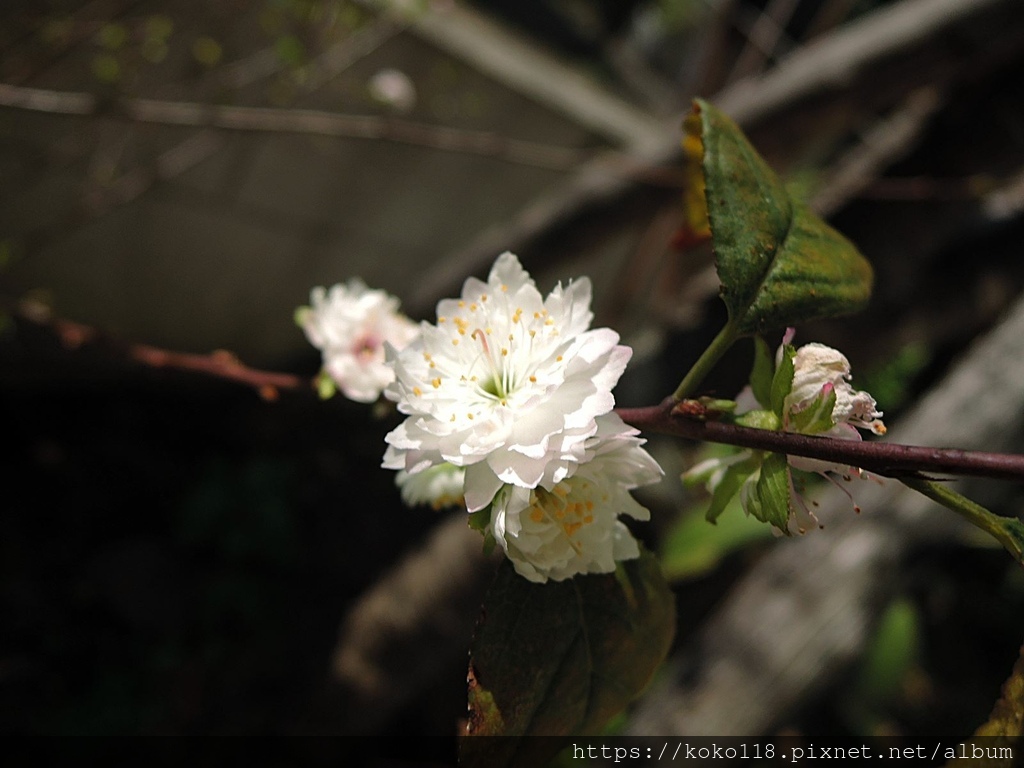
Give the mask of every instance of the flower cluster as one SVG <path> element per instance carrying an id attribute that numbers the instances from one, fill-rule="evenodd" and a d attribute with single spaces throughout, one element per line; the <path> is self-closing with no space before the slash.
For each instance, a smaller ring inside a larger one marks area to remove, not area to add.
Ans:
<path id="1" fill-rule="evenodd" d="M 810 343 L 795 350 L 790 344 L 793 332 L 789 329 L 776 355 L 774 370 L 769 374 L 762 370 L 760 383 L 756 369 L 751 384 L 737 398 L 737 423 L 795 433 L 858 441 L 862 439 L 858 429 L 869 430 L 881 436 L 886 431 L 875 401 L 867 392 L 855 390 L 850 383 L 851 371 L 848 359 L 839 351 L 819 343 Z M 699 462 L 682 476 L 685 483 L 704 483 L 712 495 L 711 519 L 718 514 L 738 487 L 744 511 L 772 524 L 781 533 L 803 533 L 819 526 L 818 520 L 799 493 L 790 468 L 830 478 L 828 472 L 847 478 L 867 476 L 860 468 L 797 456 L 778 457 L 747 449 Z M 765 480 L 768 472 L 784 478 L 785 498 L 779 498 L 778 490 L 783 484 Z"/>
<path id="2" fill-rule="evenodd" d="M 632 353 L 611 329 L 590 329 L 590 282 L 584 278 L 556 288 L 545 298 L 513 253 L 498 257 L 486 282 L 471 278 L 464 285 L 461 298 L 438 303 L 436 324 L 421 323 L 419 336 L 402 349 L 385 344 L 396 377 L 384 392 L 407 418 L 386 437 L 385 467 L 415 475 L 447 465 L 464 470 L 464 500 L 469 513 L 489 516 L 486 529 L 509 556 L 519 573 L 531 580 L 565 579 L 579 573 L 610 572 L 616 561 L 638 556 L 637 544 L 617 517 L 622 513 L 644 518 L 648 513 L 629 496 L 628 490 L 660 479 L 661 470 L 643 448 L 637 433 L 614 415 L 612 391 Z"/>
<path id="3" fill-rule="evenodd" d="M 399 300 L 382 290 L 369 289 L 360 279 L 354 278 L 343 284 L 337 284 L 330 288 L 316 287 L 311 292 L 310 306 L 300 307 L 296 313 L 296 321 L 304 331 L 310 343 L 322 351 L 323 359 L 323 372 L 328 379 L 322 379 L 321 391 L 328 395 L 332 393 L 335 384 L 349 400 L 371 403 L 378 399 L 382 391 L 394 378 L 393 370 L 385 361 L 384 342 L 401 349 L 419 334 L 417 325 L 398 312 Z"/>

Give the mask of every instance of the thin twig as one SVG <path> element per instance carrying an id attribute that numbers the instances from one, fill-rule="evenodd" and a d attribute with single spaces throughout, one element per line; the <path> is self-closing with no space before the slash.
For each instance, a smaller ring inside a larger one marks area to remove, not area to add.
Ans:
<path id="1" fill-rule="evenodd" d="M 930 473 L 1024 481 L 1024 455 L 993 453 L 908 445 L 883 442 L 854 441 L 751 428 L 688 417 L 678 410 L 679 402 L 669 400 L 658 406 L 616 409 L 619 416 L 626 422 L 644 431 L 675 435 L 696 440 L 721 443 L 783 454 L 800 456 L 860 468 L 879 475 L 894 477 L 920 477 L 922 473 Z"/>
<path id="2" fill-rule="evenodd" d="M 351 115 L 315 110 L 234 106 L 123 97 L 106 104 L 90 93 L 29 88 L 0 83 L 0 105 L 32 111 L 91 117 L 100 115 L 125 118 L 136 122 L 242 131 L 308 134 L 360 139 L 384 140 L 441 150 L 494 157 L 521 164 L 556 170 L 568 170 L 591 155 L 591 151 L 509 138 L 490 132 L 465 130 L 370 115 Z"/>
<path id="3" fill-rule="evenodd" d="M 54 317 L 47 307 L 35 301 L 22 301 L 13 308 L 12 315 L 40 327 L 51 329 L 65 349 L 75 350 L 87 344 L 103 343 L 115 353 L 153 368 L 164 368 L 198 373 L 232 381 L 252 387 L 265 400 L 276 400 L 280 390 L 302 390 L 315 391 L 313 381 L 309 378 L 289 373 L 261 370 L 246 366 L 233 353 L 220 349 L 209 354 L 198 354 L 173 351 L 146 344 L 125 342 L 114 339 L 91 326 L 66 319 Z"/>

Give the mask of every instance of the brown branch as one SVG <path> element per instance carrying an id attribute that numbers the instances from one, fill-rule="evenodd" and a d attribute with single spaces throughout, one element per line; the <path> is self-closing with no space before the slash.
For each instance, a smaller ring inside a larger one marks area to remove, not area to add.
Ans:
<path id="1" fill-rule="evenodd" d="M 879 475 L 895 477 L 934 473 L 1024 481 L 1024 455 L 981 452 L 880 442 L 852 441 L 751 428 L 715 421 L 698 420 L 682 413 L 677 402 L 668 400 L 658 406 L 616 409 L 619 416 L 626 422 L 642 430 L 814 459 L 861 468 Z"/>
<path id="2" fill-rule="evenodd" d="M 33 301 L 22 301 L 12 310 L 12 315 L 22 320 L 52 331 L 65 349 L 76 350 L 84 345 L 102 343 L 116 353 L 152 368 L 164 368 L 192 372 L 236 382 L 254 388 L 264 400 L 276 400 L 280 390 L 314 390 L 313 382 L 308 378 L 294 374 L 256 369 L 245 365 L 231 351 L 217 350 L 209 354 L 188 353 L 168 350 L 147 344 L 123 342 L 109 337 L 92 326 L 53 316 L 48 307 Z"/>

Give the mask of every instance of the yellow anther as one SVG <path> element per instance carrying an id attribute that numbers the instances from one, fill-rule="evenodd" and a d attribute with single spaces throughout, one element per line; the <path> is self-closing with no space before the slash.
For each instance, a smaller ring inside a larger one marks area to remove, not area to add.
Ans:
<path id="1" fill-rule="evenodd" d="M 501 287 L 501 291 L 503 292 L 507 292 L 508 290 L 508 286 L 504 284 L 502 284 Z"/>
<path id="2" fill-rule="evenodd" d="M 459 339 L 452 339 L 452 345 L 454 346 L 458 346 L 459 342 Z"/>
<path id="3" fill-rule="evenodd" d="M 501 352 L 503 357 L 508 355 L 508 349 L 504 348 L 502 348 Z"/>
<path id="4" fill-rule="evenodd" d="M 532 375 L 529 377 L 529 381 L 532 383 L 536 383 L 538 381 L 537 380 L 536 376 Z"/>
<path id="5" fill-rule="evenodd" d="M 440 377 L 434 377 L 436 378 L 432 379 L 432 384 L 435 389 L 440 387 L 441 381 Z"/>
<path id="6" fill-rule="evenodd" d="M 466 334 L 466 329 L 463 325 L 458 328 L 458 332 L 461 336 Z"/>
<path id="7" fill-rule="evenodd" d="M 422 391 L 418 386 L 413 388 L 413 392 L 415 396 L 420 396 L 422 395 Z"/>
<path id="8" fill-rule="evenodd" d="M 466 307 L 466 303 L 464 300 L 460 300 L 458 303 L 459 308 L 464 308 Z"/>
<path id="9" fill-rule="evenodd" d="M 474 415 L 471 413 L 467 413 L 467 415 L 468 419 L 472 420 L 474 419 Z"/>
<path id="10" fill-rule="evenodd" d="M 444 316 L 439 316 L 438 319 L 438 323 L 441 324 L 445 323 L 448 319 Z"/>
<path id="11" fill-rule="evenodd" d="M 544 513 L 540 508 L 535 506 L 531 510 L 530 514 L 530 518 L 533 522 L 538 523 L 542 522 L 544 518 Z"/>
<path id="12" fill-rule="evenodd" d="M 558 355 L 556 359 L 557 362 L 561 362 L 563 361 L 563 357 L 562 355 Z"/>

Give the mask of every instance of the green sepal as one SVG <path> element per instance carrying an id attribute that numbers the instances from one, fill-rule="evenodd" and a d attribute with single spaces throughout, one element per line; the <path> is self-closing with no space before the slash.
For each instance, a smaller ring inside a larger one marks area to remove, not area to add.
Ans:
<path id="1" fill-rule="evenodd" d="M 790 484 L 789 466 L 785 455 L 772 453 L 767 456 L 762 464 L 760 474 L 754 491 L 748 500 L 747 511 L 758 519 L 771 525 L 788 536 L 788 522 L 791 511 Z"/>
<path id="2" fill-rule="evenodd" d="M 781 420 L 785 421 L 785 400 L 792 390 L 795 368 L 794 369 L 795 348 L 787 343 L 783 348 L 781 358 L 772 380 L 769 401 L 769 407 Z"/>
<path id="3" fill-rule="evenodd" d="M 805 407 L 790 414 L 788 427 L 789 431 L 810 435 L 818 434 L 832 429 L 835 425 L 833 414 L 836 403 L 836 393 L 834 387 L 829 387 L 827 395 L 821 393 Z"/>
<path id="4" fill-rule="evenodd" d="M 771 401 L 771 390 L 775 369 L 774 356 L 764 338 L 757 335 L 754 339 L 754 360 L 750 376 L 750 384 L 753 395 L 759 404 L 763 407 L 769 406 Z"/>
<path id="5" fill-rule="evenodd" d="M 763 454 L 757 452 L 749 458 L 731 466 L 726 470 L 721 480 L 715 488 L 708 508 L 705 514 L 707 522 L 714 524 L 732 499 L 740 490 L 745 482 L 757 469 Z"/>

